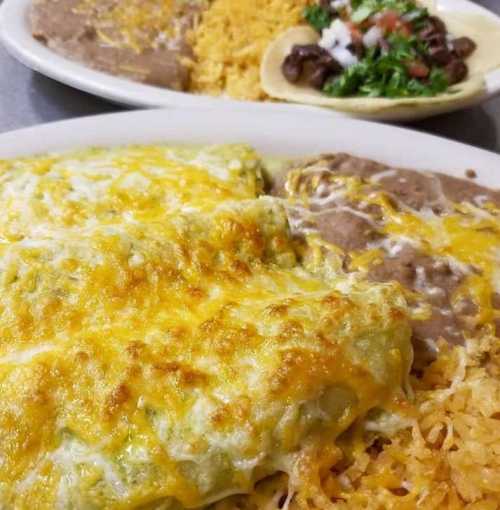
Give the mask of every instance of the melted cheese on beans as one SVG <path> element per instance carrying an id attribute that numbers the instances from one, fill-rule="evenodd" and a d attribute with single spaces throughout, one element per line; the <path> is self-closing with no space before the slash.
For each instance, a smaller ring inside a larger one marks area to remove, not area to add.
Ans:
<path id="1" fill-rule="evenodd" d="M 396 171 L 389 169 L 365 181 L 355 176 L 329 175 L 327 188 L 322 180 L 326 168 L 320 166 L 304 170 L 312 175 L 308 189 L 301 189 L 301 176 L 305 175 L 303 170 L 290 173 L 286 186 L 287 193 L 297 201 L 293 207 L 299 208 L 301 213 L 298 227 L 303 228 L 305 223 L 316 216 L 339 210 L 338 199 L 352 202 L 357 207 L 348 207 L 349 211 L 365 219 L 384 237 L 364 250 L 350 253 L 350 269 L 366 272 L 385 254 L 396 257 L 405 244 L 409 244 L 425 254 L 447 262 L 451 268 L 466 276 L 452 297 L 452 303 L 459 313 L 464 300 L 469 298 L 477 307 L 476 324 L 483 327 L 486 333 L 495 333 L 494 321 L 500 318 L 500 310 L 493 308 L 493 296 L 500 291 L 500 210 L 479 195 L 473 203 L 453 203 L 446 200 L 448 209 L 441 214 L 437 214 L 427 207 L 419 211 L 406 206 L 387 194 L 380 186 L 382 180 L 393 175 Z M 417 267 L 417 282 L 423 292 L 433 292 L 422 270 L 419 275 Z M 375 215 L 363 212 L 370 205 L 379 207 L 380 215 Z M 316 237 L 315 228 L 311 227 L 308 231 L 310 236 Z M 318 213 L 310 212 L 310 207 L 322 208 Z"/>
<path id="2" fill-rule="evenodd" d="M 85 14 L 90 19 L 102 42 L 110 46 L 131 48 L 139 52 L 160 43 L 172 30 L 173 25 L 172 20 L 174 11 L 182 1 L 164 0 L 130 0 L 124 1 L 94 0 L 81 0 L 74 10 L 78 13 Z"/>

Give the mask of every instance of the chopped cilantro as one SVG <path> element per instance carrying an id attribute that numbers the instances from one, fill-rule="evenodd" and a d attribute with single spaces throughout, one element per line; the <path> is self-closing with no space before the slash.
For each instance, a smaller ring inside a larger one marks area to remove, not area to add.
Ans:
<path id="1" fill-rule="evenodd" d="M 402 15 L 406 15 L 410 17 L 409 21 L 415 26 L 418 26 L 424 18 L 428 17 L 428 13 L 427 9 L 418 7 L 414 0 L 351 0 L 351 5 L 353 9 L 351 20 L 355 23 L 361 23 L 373 15 L 381 11 L 388 10 L 396 11 Z"/>
<path id="2" fill-rule="evenodd" d="M 329 95 L 335 97 L 357 96 L 397 98 L 406 97 L 430 97 L 445 91 L 448 87 L 448 83 L 445 73 L 436 67 L 431 70 L 429 77 L 425 80 L 421 80 L 411 77 L 405 64 L 419 58 L 425 49 L 415 37 L 406 38 L 396 35 L 389 37 L 390 51 L 382 52 L 376 48 L 369 50 L 366 56 L 357 64 L 347 69 L 339 76 L 327 83 L 324 88 L 324 92 Z"/>
<path id="3" fill-rule="evenodd" d="M 412 24 L 417 26 L 429 15 L 427 9 L 418 7 L 414 0 L 351 0 L 351 4 L 353 11 L 350 19 L 355 23 L 359 24 L 378 12 L 386 10 L 393 10 L 398 12 L 402 15 L 408 15 Z M 320 32 L 329 26 L 332 20 L 332 14 L 326 9 L 319 5 L 309 5 L 304 10 L 304 17 L 307 21 L 316 31 Z"/>
<path id="4" fill-rule="evenodd" d="M 427 47 L 416 35 L 408 36 L 395 32 L 386 38 L 389 49 L 385 51 L 378 47 L 368 49 L 364 57 L 356 64 L 346 69 L 338 76 L 329 80 L 323 89 L 326 94 L 336 97 L 356 96 L 398 98 L 405 97 L 430 97 L 445 91 L 449 84 L 445 73 L 439 67 L 432 67 L 425 79 L 410 74 L 409 67 L 415 69 L 415 64 L 426 61 Z M 415 0 L 351 0 L 352 13 L 351 21 L 360 25 L 375 14 L 385 11 L 396 11 L 410 25 L 414 33 L 421 29 L 429 16 L 427 9 L 419 7 Z M 319 32 L 330 25 L 334 15 L 320 5 L 312 5 L 305 8 L 304 16 L 311 26 Z"/>
<path id="5" fill-rule="evenodd" d="M 365 8 L 370 8 L 374 14 L 375 13 L 384 10 L 392 10 L 397 11 L 402 14 L 406 14 L 419 8 L 414 0 L 351 0 L 351 5 L 354 10 L 356 10 L 362 7 Z"/>
<path id="6" fill-rule="evenodd" d="M 320 32 L 324 29 L 330 26 L 332 19 L 331 14 L 325 9 L 319 5 L 309 5 L 304 10 L 304 17 L 311 26 L 318 32 Z"/>

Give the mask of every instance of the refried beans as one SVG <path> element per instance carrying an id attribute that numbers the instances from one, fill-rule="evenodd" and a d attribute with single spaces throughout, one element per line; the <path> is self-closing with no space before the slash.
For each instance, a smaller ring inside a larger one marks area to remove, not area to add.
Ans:
<path id="1" fill-rule="evenodd" d="M 184 2 L 172 1 L 171 12 L 165 13 L 165 3 L 154 0 L 146 0 L 152 5 L 144 5 L 144 0 L 136 5 L 132 2 L 124 6 L 115 0 L 102 0 L 96 3 L 91 0 L 35 0 L 30 13 L 33 36 L 59 54 L 82 63 L 97 70 L 128 78 L 136 81 L 177 90 L 186 90 L 189 86 L 189 62 L 192 57 L 192 50 L 186 39 L 187 31 L 193 27 L 200 12 L 200 3 L 195 0 Z M 147 20 L 142 10 L 147 7 Z"/>
<path id="2" fill-rule="evenodd" d="M 500 205 L 500 191 L 491 190 L 472 182 L 440 174 L 388 167 L 379 163 L 345 154 L 333 154 L 295 165 L 274 179 L 271 194 L 292 199 L 288 211 L 291 228 L 298 237 L 317 235 L 343 257 L 342 266 L 349 273 L 360 272 L 371 280 L 379 282 L 398 281 L 408 292 L 409 299 L 418 311 L 413 322 L 413 337 L 416 371 L 435 358 L 437 341 L 443 339 L 453 344 L 463 344 L 465 339 L 480 335 L 487 327 L 500 336 L 500 297 L 492 282 L 478 290 L 477 279 L 485 279 L 488 268 L 473 264 L 474 246 L 462 246 L 460 232 L 471 232 L 470 243 L 474 244 L 474 238 L 487 243 L 489 233 L 498 235 L 496 210 Z"/>

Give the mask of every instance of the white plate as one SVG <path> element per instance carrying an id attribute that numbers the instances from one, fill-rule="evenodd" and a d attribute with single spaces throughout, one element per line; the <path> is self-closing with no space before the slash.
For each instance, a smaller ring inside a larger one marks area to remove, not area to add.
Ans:
<path id="1" fill-rule="evenodd" d="M 297 112 L 306 111 L 338 116 L 345 116 L 330 109 L 283 103 L 265 103 L 238 101 L 171 91 L 167 89 L 145 85 L 93 70 L 83 65 L 57 55 L 32 37 L 28 21 L 28 8 L 33 0 L 4 0 L 0 13 L 0 38 L 8 51 L 16 58 L 29 67 L 58 81 L 117 103 L 138 107 L 202 107 L 211 108 L 223 106 L 250 111 L 258 110 L 264 112 L 282 111 Z M 467 0 L 435 0 L 439 10 L 444 10 L 478 12 L 494 18 L 500 22 L 500 19 L 489 11 Z M 473 99 L 468 106 L 482 102 L 500 93 L 500 69 L 488 74 L 486 78 L 487 84 L 485 93 Z M 387 112 L 376 118 L 380 120 L 414 120 L 423 116 L 417 108 L 393 117 Z M 452 104 L 448 104 L 440 110 L 433 113 L 443 113 L 458 108 Z"/>
<path id="2" fill-rule="evenodd" d="M 354 155 L 372 158 L 391 165 L 438 171 L 463 178 L 467 169 L 474 169 L 478 175 L 476 182 L 500 189 L 500 155 L 437 137 L 393 126 L 343 118 L 311 114 L 303 114 L 300 124 L 307 129 L 298 129 L 294 127 L 296 116 L 289 113 L 263 112 L 246 112 L 222 109 L 215 115 L 212 109 L 169 110 L 150 110 L 98 116 L 43 125 L 0 135 L 0 158 L 5 158 L 86 147 L 161 142 L 190 144 L 249 143 L 264 155 L 295 157 L 316 155 L 320 153 L 344 151 Z"/>

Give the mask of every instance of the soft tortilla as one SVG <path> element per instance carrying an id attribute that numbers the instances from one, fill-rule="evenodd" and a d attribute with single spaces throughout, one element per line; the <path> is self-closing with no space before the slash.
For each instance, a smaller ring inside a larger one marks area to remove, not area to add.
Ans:
<path id="1" fill-rule="evenodd" d="M 449 31 L 456 36 L 468 36 L 478 44 L 477 50 L 467 61 L 469 68 L 469 79 L 450 88 L 447 92 L 431 98 L 407 98 L 399 99 L 377 98 L 332 98 L 305 85 L 295 85 L 288 82 L 283 75 L 281 69 L 282 63 L 294 44 L 315 44 L 319 39 L 318 33 L 308 26 L 293 27 L 275 40 L 268 48 L 261 65 L 261 79 L 263 90 L 273 98 L 294 102 L 328 107 L 355 115 L 374 116 L 385 114 L 389 117 L 395 117 L 418 109 L 418 116 L 434 114 L 447 110 L 450 102 L 464 108 L 475 102 L 477 98 L 485 93 L 485 73 L 494 69 L 500 67 L 500 52 L 496 51 L 500 44 L 500 24 L 492 18 L 476 14 L 448 12 L 438 14 L 446 22 Z M 422 2 L 432 10 L 433 3 L 428 1 Z"/>

